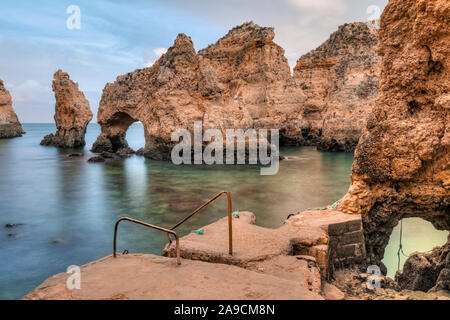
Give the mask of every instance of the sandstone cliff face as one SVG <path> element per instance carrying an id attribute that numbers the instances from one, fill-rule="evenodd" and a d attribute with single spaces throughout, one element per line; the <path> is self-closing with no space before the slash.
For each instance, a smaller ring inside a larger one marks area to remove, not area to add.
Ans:
<path id="1" fill-rule="evenodd" d="M 8 138 L 19 137 L 26 132 L 24 132 L 15 112 L 12 106 L 12 101 L 10 93 L 5 89 L 4 84 L 2 80 L 0 80 L 0 138 Z"/>
<path id="2" fill-rule="evenodd" d="M 236 105 L 231 105 L 226 109 L 222 108 L 223 104 L 221 94 L 224 89 L 217 80 L 216 75 L 210 66 L 196 53 L 191 39 L 183 34 L 179 34 L 173 45 L 151 68 L 141 69 L 118 77 L 116 82 L 107 84 L 103 92 L 98 114 L 98 121 L 102 127 L 102 132 L 93 147 L 93 152 L 114 151 L 128 147 L 125 139 L 126 131 L 131 124 L 136 121 L 141 121 L 144 127 L 146 141 L 145 156 L 155 159 L 170 159 L 170 152 L 174 142 L 170 141 L 173 130 L 186 128 L 193 131 L 194 121 L 204 121 L 204 126 L 213 123 L 215 128 L 241 127 L 245 129 L 251 125 L 251 118 L 247 112 Z"/>
<path id="3" fill-rule="evenodd" d="M 81 147 L 85 145 L 85 138 L 86 128 L 93 116 L 88 102 L 83 93 L 78 88 L 78 84 L 72 81 L 67 73 L 58 70 L 54 75 L 52 86 L 56 99 L 54 119 L 57 127 L 57 131 L 55 135 L 49 134 L 41 141 L 41 145 L 55 146 L 65 148 Z"/>
<path id="4" fill-rule="evenodd" d="M 113 152 L 128 147 L 125 137 L 127 128 L 135 121 L 141 121 L 144 126 L 146 139 L 145 156 L 155 159 L 169 159 L 173 144 L 170 140 L 171 133 L 178 128 L 186 128 L 192 131 L 195 120 L 202 120 L 204 129 L 215 128 L 222 130 L 234 128 L 246 129 L 253 128 L 280 129 L 281 144 L 309 145 L 320 143 L 323 123 L 325 123 L 327 136 L 331 142 L 323 148 L 337 150 L 351 150 L 359 137 L 359 131 L 366 114 L 371 107 L 370 99 L 376 94 L 377 74 L 377 59 L 373 52 L 377 42 L 376 37 L 364 24 L 352 24 L 337 32 L 335 39 L 318 51 L 333 51 L 329 54 L 311 54 L 311 58 L 305 57 L 302 61 L 311 60 L 308 67 L 306 62 L 299 63 L 295 78 L 291 76 L 289 65 L 282 48 L 273 42 L 275 34 L 273 28 L 264 28 L 250 22 L 234 28 L 215 43 L 196 53 L 190 38 L 183 34 L 179 35 L 174 44 L 152 67 L 138 70 L 119 77 L 115 82 L 105 85 L 97 118 L 103 130 L 93 147 L 94 152 Z M 328 56 L 332 57 L 335 73 L 326 80 L 330 88 L 322 90 L 316 80 L 320 76 L 314 72 L 316 65 Z M 323 100 L 340 99 L 337 107 L 327 103 L 320 106 L 320 112 L 316 112 L 312 100 L 314 96 L 324 96 Z M 299 82 L 309 83 L 307 95 Z M 351 121 L 342 121 L 349 114 L 353 114 Z M 324 122 L 325 115 L 330 119 Z M 335 147 L 342 144 L 346 147 Z"/>
<path id="5" fill-rule="evenodd" d="M 302 129 L 309 133 L 307 139 L 310 144 L 317 145 L 320 150 L 343 151 L 353 151 L 357 144 L 368 115 L 371 110 L 378 91 L 378 85 L 380 60 L 376 53 L 378 43 L 377 30 L 369 28 L 366 23 L 351 23 L 339 27 L 338 31 L 332 34 L 328 40 L 316 49 L 302 56 L 298 61 L 294 71 L 294 76 L 307 97 L 303 108 Z"/>
<path id="6" fill-rule="evenodd" d="M 450 230 L 450 95 L 450 26 L 448 18 L 450 14 L 450 3 L 445 0 L 391 0 L 384 11 L 381 22 L 379 53 L 382 57 L 380 92 L 367 124 L 367 131 L 363 134 L 355 153 L 355 160 L 352 170 L 352 187 L 339 205 L 340 210 L 349 213 L 361 213 L 363 217 L 367 251 L 371 263 L 380 264 L 392 230 L 399 220 L 406 217 L 420 217 L 433 223 L 436 228 Z"/>

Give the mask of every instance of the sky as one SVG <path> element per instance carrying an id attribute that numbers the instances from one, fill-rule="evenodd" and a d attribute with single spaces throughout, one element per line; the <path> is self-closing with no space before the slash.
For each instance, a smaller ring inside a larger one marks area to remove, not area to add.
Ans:
<path id="1" fill-rule="evenodd" d="M 60 69 L 68 73 L 73 81 L 78 82 L 96 116 L 102 91 L 107 82 L 113 82 L 119 75 L 141 68 L 151 66 L 166 49 L 172 45 L 178 33 L 184 33 L 192 38 L 196 51 L 204 48 L 226 34 L 228 30 L 247 21 L 253 21 L 259 25 L 275 27 L 275 42 L 284 48 L 291 67 L 301 55 L 315 48 L 325 41 L 343 23 L 378 19 L 388 0 L 209 0 L 79 0 L 0 0 L 0 77 L 13 97 L 13 105 L 21 123 L 48 123 L 53 122 L 55 100 L 51 87 L 54 72 Z"/>

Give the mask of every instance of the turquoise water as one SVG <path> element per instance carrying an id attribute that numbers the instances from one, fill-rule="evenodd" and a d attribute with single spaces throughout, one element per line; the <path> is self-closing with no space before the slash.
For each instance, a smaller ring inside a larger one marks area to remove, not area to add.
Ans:
<path id="1" fill-rule="evenodd" d="M 0 299 L 18 299 L 55 273 L 65 272 L 69 265 L 81 265 L 112 253 L 113 224 L 119 217 L 128 216 L 169 228 L 201 204 L 222 190 L 231 191 L 234 209 L 253 211 L 257 217 L 257 224 L 268 227 L 279 227 L 288 215 L 308 208 L 331 204 L 345 194 L 350 183 L 350 173 L 353 155 L 349 153 L 336 153 L 318 152 L 313 148 L 283 148 L 281 154 L 299 157 L 297 161 L 281 161 L 278 175 L 262 177 L 258 166 L 176 166 L 171 163 L 154 161 L 134 156 L 126 160 L 103 163 L 88 163 L 89 149 L 101 130 L 95 123 L 89 126 L 86 138 L 85 158 L 68 158 L 67 154 L 78 150 L 63 150 L 38 145 L 45 134 L 56 131 L 53 124 L 30 124 L 23 127 L 27 133 L 24 137 L 0 141 Z M 124 222 L 120 228 L 118 238 L 118 251 L 142 252 L 160 254 L 167 240 L 166 234 Z M 177 229 L 182 235 L 225 216 L 227 212 L 226 198 L 222 198 L 196 217 Z M 136 123 L 128 130 L 127 139 L 134 150 L 145 145 L 142 125 Z M 14 228 L 5 228 L 7 223 L 24 224 Z"/>
<path id="2" fill-rule="evenodd" d="M 110 161 L 106 163 L 88 163 L 87 159 L 92 155 L 88 150 L 100 132 L 99 126 L 95 124 L 90 125 L 86 136 L 87 146 L 84 150 L 63 150 L 38 145 L 43 136 L 56 130 L 54 124 L 29 124 L 23 126 L 27 133 L 24 137 L 0 141 L 0 299 L 18 299 L 55 273 L 65 272 L 68 266 L 84 264 L 112 253 L 113 226 L 116 220 L 125 215 L 165 227 L 171 227 L 182 218 L 221 190 L 231 191 L 234 209 L 253 211 L 257 217 L 257 224 L 268 227 L 279 227 L 288 215 L 309 208 L 331 204 L 344 195 L 350 183 L 350 176 L 353 154 L 320 152 L 311 147 L 281 149 L 283 155 L 299 157 L 294 161 L 281 161 L 278 175 L 262 177 L 258 166 L 177 166 L 167 162 L 154 161 L 135 156 L 122 161 Z M 167 240 L 165 234 L 125 222 L 121 225 L 118 238 L 118 251 L 138 252 L 160 254 Z M 426 251 L 442 242 L 443 236 L 422 219 L 408 219 L 404 226 L 403 245 L 407 253 L 415 250 Z M 225 197 L 176 230 L 184 235 L 226 215 L 227 205 Z M 394 229 L 384 260 L 390 273 L 397 269 L 398 229 Z M 145 145 L 141 124 L 134 124 L 128 131 L 127 136 L 130 146 L 137 149 Z M 74 152 L 85 152 L 84 158 L 68 158 L 67 154 Z M 13 228 L 6 228 L 5 224 L 24 224 Z"/>

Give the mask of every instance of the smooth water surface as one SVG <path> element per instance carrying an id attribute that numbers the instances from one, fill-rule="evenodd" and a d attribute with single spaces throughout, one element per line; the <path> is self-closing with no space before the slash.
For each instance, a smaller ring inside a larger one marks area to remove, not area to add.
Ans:
<path id="1" fill-rule="evenodd" d="M 282 154 L 299 157 L 294 161 L 281 161 L 278 175 L 270 176 L 260 176 L 260 167 L 247 165 L 223 165 L 219 166 L 197 165 L 177 166 L 169 162 L 154 161 L 135 156 L 122 161 L 111 161 L 104 163 L 88 163 L 87 159 L 91 156 L 89 150 L 101 130 L 97 124 L 89 125 L 84 150 L 63 150 L 38 145 L 45 135 L 56 130 L 54 124 L 29 124 L 23 126 L 27 134 L 20 138 L 0 140 L 0 299 L 18 299 L 55 273 L 65 272 L 69 265 L 81 265 L 112 253 L 113 224 L 119 217 L 127 216 L 165 227 L 170 227 L 221 190 L 231 191 L 234 209 L 253 211 L 257 217 L 257 224 L 268 227 L 279 227 L 288 215 L 309 208 L 331 204 L 344 195 L 350 183 L 350 173 L 353 157 L 352 153 L 337 153 L 319 152 L 312 148 L 282 148 Z M 166 234 L 124 222 L 120 227 L 118 238 L 118 251 L 138 252 L 160 254 L 167 240 Z M 225 196 L 177 230 L 183 235 L 225 216 L 228 212 Z M 145 145 L 142 125 L 138 123 L 128 129 L 127 140 L 132 148 L 137 149 Z M 84 152 L 84 157 L 66 157 L 74 152 Z M 6 228 L 5 224 L 24 224 L 14 228 Z"/>
<path id="2" fill-rule="evenodd" d="M 87 159 L 92 155 L 89 150 L 101 130 L 97 124 L 90 124 L 86 135 L 87 147 L 77 150 L 63 150 L 38 145 L 45 135 L 56 130 L 54 124 L 29 124 L 23 126 L 27 134 L 20 138 L 0 140 L 0 299 L 18 299 L 39 285 L 48 277 L 56 273 L 65 272 L 69 265 L 81 265 L 111 254 L 114 222 L 120 217 L 127 216 L 165 227 L 170 227 L 221 190 L 231 191 L 234 210 L 255 212 L 259 226 L 279 227 L 288 215 L 309 208 L 332 204 L 348 191 L 353 154 L 320 152 L 311 147 L 295 148 L 282 148 L 281 154 L 296 157 L 294 161 L 281 161 L 279 173 L 273 176 L 260 176 L 260 167 L 247 165 L 223 165 L 219 166 L 195 165 L 176 166 L 169 162 L 154 161 L 135 156 L 125 160 L 102 163 L 88 163 Z M 166 234 L 125 222 L 120 227 L 118 238 L 118 251 L 124 251 L 160 254 L 167 240 Z M 227 204 L 225 197 L 176 230 L 184 235 L 227 215 Z M 137 149 L 145 145 L 142 125 L 138 123 L 131 126 L 126 135 L 131 148 Z M 388 261 L 384 260 L 389 270 L 396 269 L 397 260 Z M 84 152 L 84 157 L 66 157 L 71 152 Z M 6 228 L 5 224 L 24 224 L 13 228 Z M 420 227 L 425 221 L 418 219 L 416 225 Z"/>

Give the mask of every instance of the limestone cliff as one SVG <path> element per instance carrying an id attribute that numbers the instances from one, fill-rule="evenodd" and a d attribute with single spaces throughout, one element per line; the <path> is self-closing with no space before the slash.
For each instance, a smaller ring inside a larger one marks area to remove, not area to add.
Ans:
<path id="1" fill-rule="evenodd" d="M 56 99 L 54 119 L 57 127 L 57 131 L 55 135 L 49 134 L 41 141 L 41 145 L 55 146 L 65 148 L 81 147 L 85 145 L 85 138 L 86 128 L 93 116 L 88 102 L 83 93 L 78 88 L 78 84 L 72 81 L 67 73 L 58 70 L 54 75 L 52 86 Z"/>
<path id="2" fill-rule="evenodd" d="M 260 27 L 251 21 L 231 30 L 215 43 L 197 53 L 190 38 L 183 34 L 178 36 L 173 46 L 150 68 L 140 69 L 118 77 L 114 83 L 107 84 L 103 92 L 98 114 L 98 120 L 102 127 L 102 132 L 93 147 L 94 152 L 113 152 L 128 147 L 125 137 L 127 128 L 135 121 L 141 121 L 144 125 L 146 141 L 145 156 L 155 159 L 169 159 L 173 143 L 170 139 L 171 133 L 178 128 L 192 129 L 195 120 L 202 120 L 204 128 L 216 128 L 222 130 L 233 128 L 247 129 L 252 128 L 280 129 L 281 144 L 311 145 L 321 142 L 322 123 L 325 123 L 327 137 L 331 142 L 323 145 L 325 149 L 340 150 L 351 150 L 359 137 L 360 128 L 371 105 L 371 100 L 376 93 L 377 77 L 377 59 L 373 52 L 377 43 L 376 36 L 365 24 L 352 24 L 345 27 L 317 52 L 332 50 L 331 54 L 310 54 L 314 58 L 310 65 L 320 64 L 319 60 L 332 55 L 335 66 L 333 80 L 323 80 L 330 83 L 330 88 L 325 90 L 315 88 L 319 73 L 313 79 L 305 75 L 316 67 L 306 68 L 307 55 L 298 66 L 295 79 L 292 75 L 283 49 L 273 41 L 275 34 L 273 28 Z M 323 96 L 323 100 L 338 100 L 340 104 L 336 106 L 331 104 L 322 106 L 320 113 L 313 110 L 312 96 Z M 310 92 L 302 88 L 301 81 L 309 83 Z M 343 121 L 350 114 L 352 119 Z"/>
<path id="3" fill-rule="evenodd" d="M 221 94 L 224 89 L 217 79 L 217 75 L 203 58 L 196 53 L 191 39 L 183 34 L 179 34 L 173 45 L 151 68 L 140 69 L 117 78 L 116 82 L 107 84 L 103 92 L 98 114 L 98 120 L 103 130 L 93 147 L 93 152 L 114 151 L 128 146 L 125 137 L 126 131 L 131 124 L 136 121 L 142 121 L 145 131 L 146 145 L 144 155 L 154 159 L 170 159 L 170 152 L 174 142 L 170 141 L 173 130 L 185 128 L 193 131 L 194 121 L 202 120 L 205 127 L 212 122 L 215 128 L 241 127 L 245 129 L 251 126 L 251 118 L 246 111 L 233 104 L 224 109 Z"/>
<path id="4" fill-rule="evenodd" d="M 24 132 L 16 114 L 12 106 L 12 101 L 10 93 L 5 89 L 4 84 L 2 80 L 0 80 L 0 138 L 8 138 L 19 137 L 26 132 Z"/>
<path id="5" fill-rule="evenodd" d="M 355 159 L 352 170 L 352 187 L 339 205 L 340 210 L 349 213 L 362 213 L 367 251 L 371 263 L 380 264 L 392 230 L 399 220 L 406 217 L 420 217 L 433 223 L 436 228 L 450 230 L 450 41 L 450 3 L 446 0 L 391 0 L 382 14 L 381 23 L 379 53 L 382 59 L 379 95 L 374 108 L 367 121 L 367 130 L 361 138 L 355 153 Z"/>
<path id="6" fill-rule="evenodd" d="M 294 76 L 300 86 L 307 97 L 303 109 L 301 129 L 309 133 L 307 139 L 310 144 L 317 145 L 320 150 L 343 151 L 353 151 L 357 144 L 368 115 L 371 110 L 378 91 L 378 84 L 380 60 L 376 53 L 378 43 L 377 30 L 369 28 L 366 23 L 351 23 L 339 27 L 338 31 L 334 32 L 327 41 L 316 49 L 302 56 L 298 61 L 294 70 Z"/>

